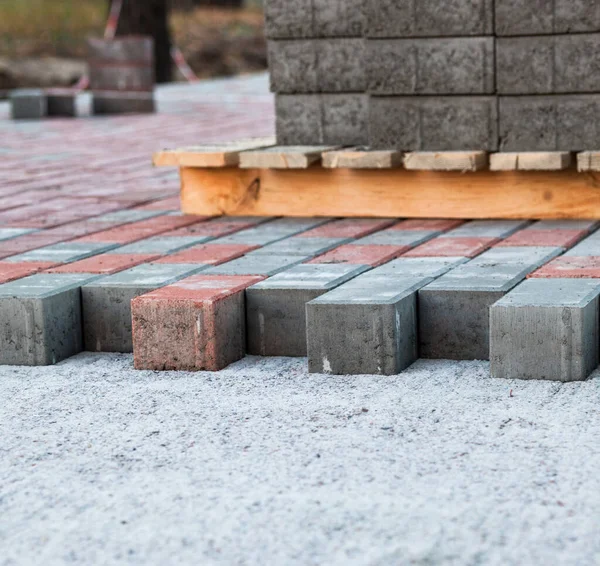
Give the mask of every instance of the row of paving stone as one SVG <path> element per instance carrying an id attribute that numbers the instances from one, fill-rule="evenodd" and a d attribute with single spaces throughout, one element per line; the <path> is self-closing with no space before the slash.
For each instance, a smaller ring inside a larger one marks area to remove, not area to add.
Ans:
<path id="1" fill-rule="evenodd" d="M 134 353 L 135 367 L 149 369 L 218 370 L 248 354 L 308 357 L 310 372 L 397 374 L 418 358 L 491 359 L 493 375 L 567 380 L 584 379 L 598 364 L 598 295 L 600 291 L 597 222 L 585 221 L 471 221 L 368 219 L 310 219 L 228 218 L 201 219 L 163 210 L 145 210 L 168 205 L 157 203 L 137 209 L 99 216 L 89 224 L 121 223 L 64 243 L 56 244 L 0 260 L 0 273 L 6 282 L 0 286 L 0 362 L 6 364 L 51 364 L 83 350 Z"/>

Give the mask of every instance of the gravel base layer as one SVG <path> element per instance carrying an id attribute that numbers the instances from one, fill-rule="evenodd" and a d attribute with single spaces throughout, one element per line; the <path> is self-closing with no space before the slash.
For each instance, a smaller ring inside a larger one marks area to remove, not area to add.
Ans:
<path id="1" fill-rule="evenodd" d="M 347 565 L 596 564 L 600 562 L 600 417 L 600 373 L 586 383 L 568 384 L 492 380 L 485 362 L 420 361 L 399 377 L 307 375 L 304 360 L 249 358 L 217 374 L 133 371 L 131 356 L 83 354 L 51 368 L 2 367 L 0 376 L 0 565 L 62 564 L 225 565 Z"/>

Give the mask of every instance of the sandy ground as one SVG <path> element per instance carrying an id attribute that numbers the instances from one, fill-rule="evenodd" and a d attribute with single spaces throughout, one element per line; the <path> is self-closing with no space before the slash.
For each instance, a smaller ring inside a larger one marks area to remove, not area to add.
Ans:
<path id="1" fill-rule="evenodd" d="M 600 375 L 582 384 L 509 382 L 490 379 L 486 363 L 420 362 L 398 377 L 335 377 L 307 374 L 304 360 L 249 358 L 217 374 L 134 372 L 130 356 L 83 354 L 51 368 L 0 368 L 0 561 L 2 565 L 108 564 L 183 565 L 456 565 L 600 564 L 600 417 Z"/>

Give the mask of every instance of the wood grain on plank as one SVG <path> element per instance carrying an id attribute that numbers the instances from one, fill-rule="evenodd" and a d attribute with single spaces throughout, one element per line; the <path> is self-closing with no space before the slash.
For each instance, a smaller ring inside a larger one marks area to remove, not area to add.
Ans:
<path id="1" fill-rule="evenodd" d="M 240 154 L 240 168 L 277 169 L 305 169 L 321 161 L 321 156 L 323 152 L 336 149 L 336 147 L 330 146 L 276 146 L 258 150 L 248 151 Z"/>
<path id="2" fill-rule="evenodd" d="M 449 171 L 472 172 L 486 169 L 488 165 L 488 154 L 483 151 L 473 151 L 471 152 L 416 152 L 406 153 L 404 157 L 404 165 L 407 170 L 422 171 Z"/>
<path id="3" fill-rule="evenodd" d="M 572 154 L 568 152 L 518 152 L 514 153 L 496 153 L 490 155 L 490 171 L 558 171 L 568 169 L 572 163 Z"/>
<path id="4" fill-rule="evenodd" d="M 376 169 L 387 169 L 401 167 L 402 163 L 402 152 L 391 150 L 366 150 L 358 148 L 349 148 L 346 149 L 324 152 L 322 156 L 322 164 L 324 168 Z"/>
<path id="5" fill-rule="evenodd" d="M 577 161 L 578 171 L 583 172 L 600 172 L 600 151 L 588 151 L 577 154 Z"/>
<path id="6" fill-rule="evenodd" d="M 477 218 L 536 219 L 569 218 L 600 219 L 600 174 L 579 174 L 574 169 L 557 172 L 514 172 L 498 173 L 482 171 L 465 175 L 458 172 L 420 172 L 401 169 L 377 170 L 326 169 L 314 167 L 303 170 L 216 169 L 183 168 L 181 172 L 182 186 L 182 205 L 184 212 L 202 215 L 328 216 L 373 217 Z"/>

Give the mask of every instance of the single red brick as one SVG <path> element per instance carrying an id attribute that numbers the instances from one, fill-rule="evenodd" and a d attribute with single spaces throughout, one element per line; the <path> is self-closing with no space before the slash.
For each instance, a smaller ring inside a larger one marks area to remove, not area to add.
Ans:
<path id="1" fill-rule="evenodd" d="M 245 289 L 265 278 L 249 276 L 208 276 L 196 275 L 171 285 L 136 298 L 131 302 L 134 364 L 137 369 L 171 370 L 202 370 L 217 371 L 242 358 L 245 353 Z"/>
<path id="2" fill-rule="evenodd" d="M 0 261 L 0 283 L 6 283 L 18 279 L 29 276 L 56 265 L 54 262 L 12 262 Z"/>
<path id="3" fill-rule="evenodd" d="M 495 245 L 499 247 L 514 246 L 555 246 L 569 248 L 573 246 L 588 234 L 588 230 L 566 230 L 562 229 L 554 230 L 543 230 L 528 229 L 519 231 Z"/>
<path id="4" fill-rule="evenodd" d="M 464 220 L 446 219 L 407 219 L 399 222 L 390 228 L 396 230 L 418 231 L 422 231 L 426 230 L 431 231 L 437 231 L 446 232 L 463 224 Z"/>
<path id="5" fill-rule="evenodd" d="M 486 237 L 439 237 L 417 247 L 405 254 L 406 257 L 466 257 L 473 258 L 491 247 L 499 239 Z"/>
<path id="6" fill-rule="evenodd" d="M 374 267 L 384 264 L 400 256 L 410 249 L 410 246 L 383 245 L 364 245 L 346 244 L 328 252 L 308 262 L 312 264 L 337 264 L 342 263 L 366 265 Z"/>
<path id="7" fill-rule="evenodd" d="M 236 259 L 255 249 L 258 246 L 236 245 L 212 244 L 205 244 L 186 249 L 182 251 L 159 259 L 154 263 L 181 264 L 211 264 L 216 265 Z"/>
<path id="8" fill-rule="evenodd" d="M 0 257 L 4 258 L 40 248 L 65 241 L 69 238 L 58 234 L 49 234 L 45 232 L 28 234 L 7 240 L 0 241 Z"/>
<path id="9" fill-rule="evenodd" d="M 553 260 L 529 276 L 533 278 L 600 278 L 600 256 L 562 256 Z"/>
<path id="10" fill-rule="evenodd" d="M 49 269 L 46 271 L 50 273 L 88 273 L 109 275 L 151 261 L 159 256 L 155 254 L 115 254 L 102 254 L 84 259 L 76 262 Z"/>
<path id="11" fill-rule="evenodd" d="M 336 238 L 361 238 L 390 226 L 395 221 L 390 219 L 373 219 L 350 218 L 346 219 L 342 219 L 327 223 L 297 235 L 299 237 L 313 237 Z"/>
<path id="12" fill-rule="evenodd" d="M 179 210 L 181 205 L 179 196 L 164 199 L 156 200 L 141 206 L 136 207 L 137 210 L 141 210 L 160 211 L 164 210 L 167 211 L 175 211 Z"/>

